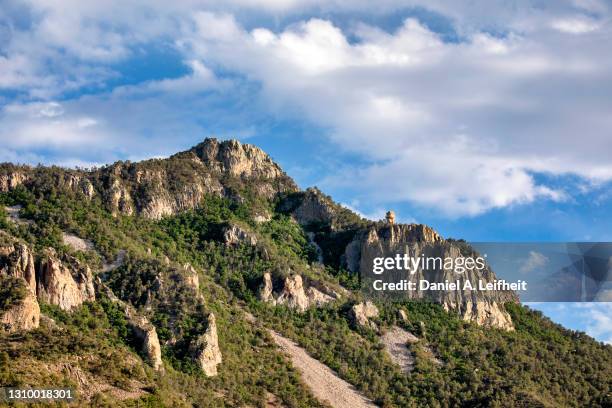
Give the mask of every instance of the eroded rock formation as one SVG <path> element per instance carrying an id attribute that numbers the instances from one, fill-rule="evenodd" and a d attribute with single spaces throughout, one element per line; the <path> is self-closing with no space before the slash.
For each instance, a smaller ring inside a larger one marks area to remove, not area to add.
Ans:
<path id="1" fill-rule="evenodd" d="M 253 246 L 257 244 L 257 239 L 254 234 L 239 226 L 234 224 L 227 227 L 225 229 L 223 237 L 225 243 L 229 245 L 235 245 L 243 243 L 249 245 Z"/>
<path id="2" fill-rule="evenodd" d="M 79 261 L 75 259 L 71 259 L 69 265 L 59 259 L 54 251 L 50 249 L 45 252 L 37 275 L 37 287 L 36 292 L 39 300 L 50 304 L 59 306 L 62 310 L 71 310 L 79 306 L 86 301 L 95 301 L 95 291 L 93 283 L 93 276 L 89 267 L 85 265 L 81 265 Z"/>
<path id="3" fill-rule="evenodd" d="M 23 290 L 24 296 L 14 303 L 5 311 L 0 311 L 0 330 L 10 333 L 30 330 L 39 327 L 40 319 L 40 309 L 35 295 L 27 285 L 27 283 L 21 278 L 9 278 L 16 279 L 24 286 Z"/>
<path id="4" fill-rule="evenodd" d="M 356 236 L 346 249 L 345 258 L 348 269 L 366 275 L 371 274 L 375 257 L 394 257 L 398 254 L 409 254 L 413 259 L 422 256 L 456 260 L 457 258 L 475 255 L 465 253 L 470 248 L 458 242 L 445 240 L 431 228 L 425 225 L 407 224 L 384 225 L 376 224 Z M 503 303 L 519 301 L 515 293 L 509 291 L 481 292 L 468 290 L 450 291 L 424 291 L 416 290 L 403 293 L 407 298 L 431 300 L 440 304 L 446 309 L 456 311 L 467 321 L 472 321 L 478 324 L 509 330 L 513 329 L 511 318 L 503 307 Z M 407 279 L 417 284 L 421 280 L 432 282 L 459 281 L 461 286 L 466 279 L 476 285 L 479 280 L 490 282 L 497 278 L 488 266 L 482 270 L 469 270 L 459 274 L 452 270 L 441 268 L 418 269 L 414 274 L 403 273 Z"/>
<path id="5" fill-rule="evenodd" d="M 377 328 L 376 324 L 369 319 L 379 317 L 379 311 L 377 307 L 370 301 L 354 304 L 350 310 L 349 315 L 355 324 L 365 327 L 369 327 L 375 329 Z"/>
<path id="6" fill-rule="evenodd" d="M 194 358 L 204 373 L 209 377 L 218 375 L 217 366 L 222 363 L 222 356 L 218 341 L 216 319 L 214 314 L 210 313 L 208 317 L 208 326 L 204 334 L 201 335 L 191 347 Z"/>
<path id="7" fill-rule="evenodd" d="M 259 298 L 261 300 L 276 305 L 285 305 L 290 308 L 296 309 L 303 312 L 309 307 L 320 306 L 338 299 L 341 295 L 324 284 L 319 282 L 310 282 L 309 286 L 305 288 L 302 276 L 298 274 L 288 276 L 284 278 L 282 288 L 276 297 L 273 292 L 273 286 L 272 275 L 269 273 L 264 273 L 262 286 L 260 287 Z"/>

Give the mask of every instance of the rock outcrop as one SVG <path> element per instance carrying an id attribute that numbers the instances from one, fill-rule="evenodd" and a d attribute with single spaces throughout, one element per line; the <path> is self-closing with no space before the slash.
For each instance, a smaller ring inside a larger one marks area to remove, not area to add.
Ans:
<path id="1" fill-rule="evenodd" d="M 0 275 L 5 275 L 23 279 L 34 294 L 36 293 L 36 282 L 35 267 L 33 255 L 29 247 L 21 242 L 14 240 L 4 233 L 2 233 L 2 238 L 8 241 L 7 245 L 0 246 Z"/>
<path id="2" fill-rule="evenodd" d="M 377 330 L 376 324 L 369 319 L 379 317 L 379 311 L 377 307 L 371 301 L 366 301 L 353 305 L 349 312 L 349 316 L 353 322 L 357 325 L 364 327 L 369 327 Z"/>
<path id="3" fill-rule="evenodd" d="M 288 276 L 284 278 L 282 288 L 276 297 L 273 292 L 273 283 L 271 273 L 264 273 L 262 285 L 259 292 L 259 299 L 265 302 L 275 305 L 285 305 L 290 308 L 303 312 L 309 307 L 322 306 L 341 297 L 341 295 L 324 284 L 319 282 L 311 282 L 306 289 L 302 277 L 298 274 Z"/>
<path id="4" fill-rule="evenodd" d="M 190 263 L 186 263 L 183 267 L 185 274 L 184 276 L 185 284 L 190 287 L 196 292 L 198 292 L 199 288 L 199 277 L 197 272 Z"/>
<path id="5" fill-rule="evenodd" d="M 263 283 L 260 289 L 259 294 L 259 299 L 264 302 L 270 303 L 274 305 L 276 304 L 276 300 L 273 295 L 273 284 L 272 280 L 271 273 L 265 272 L 263 276 Z"/>
<path id="6" fill-rule="evenodd" d="M 45 252 L 37 275 L 37 287 L 36 292 L 39 300 L 50 304 L 59 306 L 62 310 L 71 310 L 81 305 L 83 302 L 95 300 L 95 292 L 91 270 L 85 265 L 81 265 L 79 261 L 75 259 L 71 259 L 69 265 L 59 259 L 54 251 L 50 249 Z"/>
<path id="7" fill-rule="evenodd" d="M 7 192 L 24 183 L 27 179 L 27 175 L 20 167 L 16 166 L 9 165 L 4 169 L 0 169 L 0 192 Z"/>
<path id="8" fill-rule="evenodd" d="M 364 276 L 372 276 L 374 259 L 380 257 L 394 257 L 398 254 L 408 254 L 412 258 L 424 257 L 428 258 L 455 259 L 475 255 L 466 243 L 445 240 L 430 227 L 423 225 L 409 224 L 382 225 L 378 224 L 356 235 L 355 239 L 346 247 L 345 258 L 348 269 L 354 272 L 360 272 Z M 454 291 L 405 291 L 400 295 L 412 299 L 422 299 L 432 301 L 443 305 L 445 309 L 457 311 L 466 321 L 472 321 L 478 324 L 509 330 L 514 329 L 510 317 L 503 307 L 503 303 L 519 301 L 516 294 L 510 291 L 481 292 L 468 290 Z M 478 288 L 478 281 L 491 282 L 497 278 L 488 266 L 481 270 L 471 269 L 461 273 L 439 267 L 425 268 L 420 267 L 411 274 L 401 271 L 403 277 L 416 284 L 421 280 L 432 282 L 459 281 L 461 286 L 467 279 Z M 386 276 L 393 272 L 385 272 Z"/>
<path id="9" fill-rule="evenodd" d="M 292 215 L 297 222 L 302 225 L 307 225 L 313 223 L 322 223 L 327 224 L 331 223 L 335 214 L 335 209 L 332 201 L 318 190 L 313 188 L 312 188 L 303 193 L 303 197 L 299 205 L 292 211 Z"/>
<path id="10" fill-rule="evenodd" d="M 277 304 L 282 305 L 286 305 L 290 308 L 296 309 L 300 311 L 305 311 L 309 305 L 309 301 L 304 290 L 302 278 L 300 275 L 293 275 L 285 278 L 283 289 L 276 301 Z"/>
<path id="11" fill-rule="evenodd" d="M 204 334 L 199 337 L 191 347 L 193 356 L 195 360 L 204 373 L 209 377 L 218 375 L 217 366 L 222 363 L 222 356 L 218 341 L 216 319 L 214 314 L 210 313 L 208 317 L 208 326 Z"/>
<path id="12" fill-rule="evenodd" d="M 102 292 L 106 297 L 122 309 L 132 332 L 140 344 L 140 351 L 147 361 L 156 371 L 163 372 L 164 368 L 161 356 L 161 347 L 155 326 L 144 316 L 138 313 L 132 306 L 116 297 L 110 288 L 107 286 L 98 278 L 96 281 L 98 291 Z"/>
<path id="13" fill-rule="evenodd" d="M 247 244 L 253 246 L 257 244 L 257 240 L 256 236 L 252 233 L 237 225 L 233 224 L 226 227 L 223 236 L 224 242 L 229 245 Z"/>
<path id="14" fill-rule="evenodd" d="M 0 312 L 0 328 L 5 331 L 12 332 L 30 330 L 38 327 L 40 320 L 40 310 L 36 295 L 36 285 L 34 259 L 30 247 L 0 231 L 0 238 L 3 243 L 0 247 L 0 277 L 3 281 L 1 289 L 17 293 L 6 293 L 7 296 L 14 296 L 20 294 L 19 299 L 6 306 L 9 307 Z"/>
<path id="15" fill-rule="evenodd" d="M 17 286 L 21 285 L 22 297 L 14 302 L 4 311 L 0 310 L 0 330 L 6 332 L 10 333 L 30 330 L 39 327 L 40 319 L 40 309 L 35 295 L 22 278 L 8 277 L 4 277 L 2 284 L 6 284 L 5 279 L 12 279 Z M 12 285 L 11 284 L 11 290 L 19 290 Z"/>
<path id="16" fill-rule="evenodd" d="M 128 307 L 126 310 L 126 314 L 128 318 L 128 322 L 134 334 L 141 344 L 141 351 L 144 355 L 148 363 L 157 371 L 163 371 L 164 368 L 161 356 L 161 347 L 155 326 L 144 316 L 136 314 L 132 308 Z"/>

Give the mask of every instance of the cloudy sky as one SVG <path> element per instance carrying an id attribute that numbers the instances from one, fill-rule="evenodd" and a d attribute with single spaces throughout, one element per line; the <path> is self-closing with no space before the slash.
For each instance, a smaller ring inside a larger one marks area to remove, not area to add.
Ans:
<path id="1" fill-rule="evenodd" d="M 476 240 L 579 240 L 612 241 L 612 51 L 612 3 L 598 0 L 548 1 L 450 1 L 238 0 L 221 2 L 148 0 L 89 2 L 74 0 L 0 0 L 0 161 L 90 166 L 122 159 L 136 160 L 185 150 L 207 136 L 232 137 L 263 147 L 304 187 L 317 185 L 341 202 L 367 216 L 378 219 L 388 207 L 396 210 L 400 220 L 428 223 L 445 235 Z"/>

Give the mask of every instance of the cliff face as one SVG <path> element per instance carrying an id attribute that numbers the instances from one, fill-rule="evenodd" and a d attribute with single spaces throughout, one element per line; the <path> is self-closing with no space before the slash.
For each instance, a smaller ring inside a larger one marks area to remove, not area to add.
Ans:
<path id="1" fill-rule="evenodd" d="M 208 317 L 208 326 L 204 334 L 201 335 L 192 346 L 192 350 L 195 360 L 198 364 L 206 376 L 210 377 L 218 375 L 217 366 L 222 363 L 222 355 L 219 347 L 216 320 L 215 315 L 211 312 Z"/>
<path id="2" fill-rule="evenodd" d="M 6 234 L 2 233 L 0 237 L 5 243 L 0 247 L 0 277 L 5 290 L 9 290 L 9 283 L 13 283 L 11 291 L 21 293 L 20 299 L 12 303 L 8 309 L 0 312 L 0 328 L 9 332 L 13 332 L 33 329 L 39 327 L 40 317 L 40 310 L 36 295 L 36 288 L 34 259 L 31 251 L 27 245 L 14 240 Z"/>
<path id="3" fill-rule="evenodd" d="M 31 330 L 39 327 L 40 319 L 40 309 L 36 297 L 29 288 L 25 290 L 24 297 L 12 304 L 10 308 L 0 313 L 0 329 L 9 333 Z"/>
<path id="4" fill-rule="evenodd" d="M 57 257 L 54 251 L 48 250 L 43 257 L 37 278 L 37 295 L 40 300 L 50 304 L 57 305 L 64 310 L 71 310 L 86 301 L 95 301 L 95 293 L 92 273 L 88 266 L 83 266 L 79 264 L 77 260 L 73 260 L 72 265 L 68 266 Z"/>
<path id="5" fill-rule="evenodd" d="M 472 256 L 473 254 L 466 253 L 467 249 L 456 242 L 443 240 L 433 229 L 424 225 L 382 225 L 378 224 L 357 235 L 347 248 L 345 252 L 347 267 L 352 271 L 370 275 L 374 264 L 374 257 L 394 257 L 398 254 L 409 254 L 413 259 L 421 256 L 457 259 L 461 257 Z M 518 297 L 512 292 L 480 292 L 467 289 L 456 291 L 407 291 L 405 295 L 407 298 L 433 301 L 442 305 L 447 310 L 457 311 L 464 319 L 482 325 L 512 330 L 513 326 L 509 315 L 503 308 L 504 302 L 518 302 Z M 459 279 L 461 285 L 467 280 L 477 285 L 477 281 L 492 282 L 497 278 L 488 266 L 482 270 L 473 269 L 460 273 L 444 268 L 420 268 L 413 274 L 404 273 L 403 277 L 418 284 L 421 279 L 431 282 L 454 282 Z"/>

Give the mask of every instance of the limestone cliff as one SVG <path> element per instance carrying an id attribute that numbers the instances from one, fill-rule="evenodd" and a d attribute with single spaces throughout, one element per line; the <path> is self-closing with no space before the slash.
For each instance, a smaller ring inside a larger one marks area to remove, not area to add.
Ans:
<path id="1" fill-rule="evenodd" d="M 222 356 L 218 341 L 216 319 L 214 314 L 210 313 L 208 317 L 208 326 L 204 334 L 199 337 L 191 347 L 194 358 L 204 373 L 209 377 L 218 375 L 217 366 L 222 363 Z"/>
<path id="2" fill-rule="evenodd" d="M 161 347 L 155 326 L 144 316 L 138 313 L 132 306 L 116 297 L 110 288 L 103 283 L 100 279 L 96 279 L 97 288 L 99 292 L 103 293 L 109 300 L 118 305 L 122 309 L 128 324 L 137 340 L 140 345 L 140 351 L 145 357 L 148 363 L 157 371 L 164 371 L 163 362 L 161 356 Z"/>
<path id="3" fill-rule="evenodd" d="M 28 246 L 18 241 L 11 238 L 6 234 L 0 231 L 3 238 L 8 241 L 4 245 L 0 246 L 0 275 L 12 276 L 17 278 L 21 278 L 25 281 L 32 292 L 36 293 L 35 267 L 33 255 Z"/>
<path id="4" fill-rule="evenodd" d="M 0 311 L 0 328 L 5 331 L 12 332 L 33 329 L 39 327 L 40 315 L 40 310 L 36 295 L 36 288 L 34 259 L 30 247 L 1 231 L 0 239 L 4 242 L 0 247 L 0 279 L 2 279 L 0 291 L 7 292 L 2 295 L 8 299 L 3 299 L 3 303 L 10 298 L 15 300 L 6 305 L 5 309 Z"/>
<path id="5" fill-rule="evenodd" d="M 397 254 L 409 254 L 413 259 L 420 256 L 458 259 L 457 258 L 472 255 L 467 253 L 471 249 L 464 243 L 445 240 L 431 228 L 424 225 L 406 224 L 393 225 L 383 224 L 376 224 L 358 234 L 346 248 L 345 259 L 349 270 L 366 274 L 371 273 L 375 257 L 393 257 Z M 442 304 L 445 309 L 457 311 L 464 319 L 478 324 L 512 330 L 513 326 L 509 314 L 503 309 L 503 303 L 519 301 L 515 293 L 509 291 L 481 292 L 468 290 L 454 291 L 408 291 L 404 294 L 407 298 L 428 300 Z M 461 285 L 467 280 L 473 283 L 478 281 L 491 282 L 497 278 L 494 273 L 488 266 L 482 270 L 472 269 L 460 274 L 443 268 L 418 269 L 415 274 L 403 274 L 411 281 L 417 283 L 423 279 L 431 282 L 460 281 Z"/>
<path id="6" fill-rule="evenodd" d="M 37 287 L 36 292 L 39 300 L 50 304 L 57 305 L 64 310 L 71 310 L 79 306 L 86 301 L 95 301 L 95 293 L 92 273 L 88 266 L 80 264 L 79 260 L 71 259 L 69 264 L 59 259 L 55 251 L 50 249 L 45 252 L 42 259 L 40 267 L 37 273 Z"/>
<path id="7" fill-rule="evenodd" d="M 28 287 L 24 291 L 24 296 L 15 302 L 6 310 L 0 312 L 0 330 L 10 333 L 30 330 L 39 327 L 40 319 L 40 309 L 35 295 Z M 25 287 L 25 281 L 19 279 Z"/>

